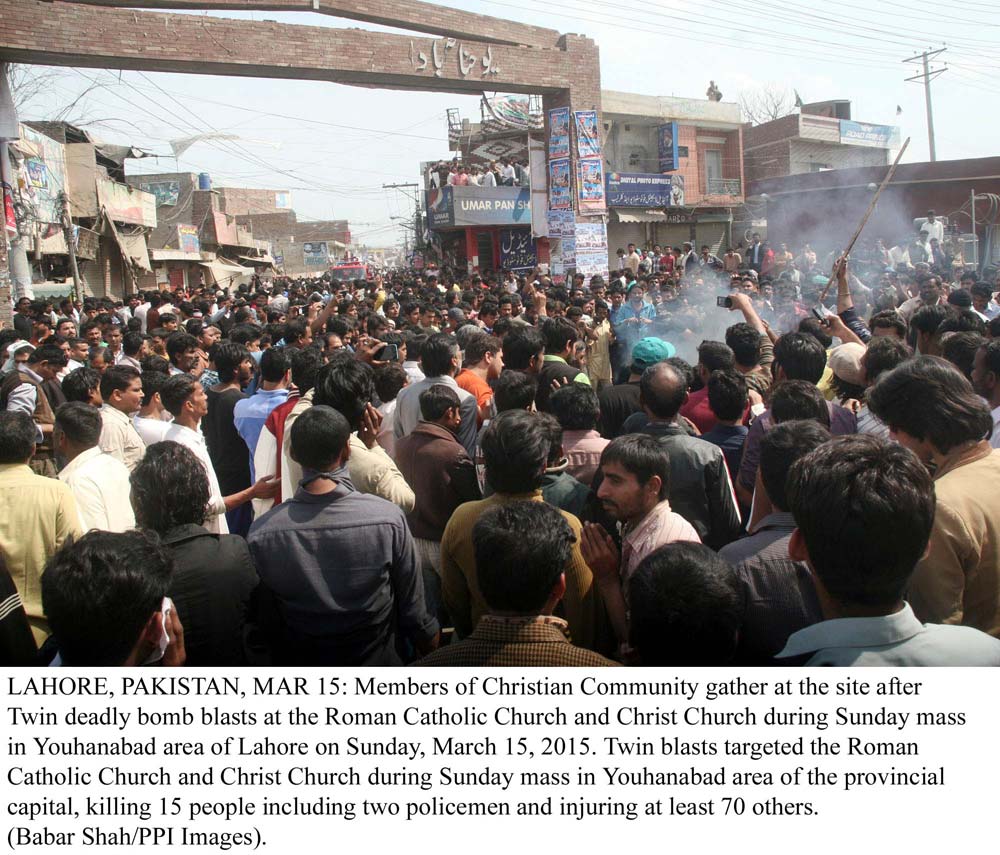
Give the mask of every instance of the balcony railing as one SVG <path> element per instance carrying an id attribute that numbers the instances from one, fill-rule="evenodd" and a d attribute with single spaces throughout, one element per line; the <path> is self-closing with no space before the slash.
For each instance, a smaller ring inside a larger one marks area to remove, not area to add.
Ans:
<path id="1" fill-rule="evenodd" d="M 741 181 L 738 179 L 721 178 L 723 179 L 707 179 L 706 184 L 706 195 L 711 196 L 741 196 Z"/>

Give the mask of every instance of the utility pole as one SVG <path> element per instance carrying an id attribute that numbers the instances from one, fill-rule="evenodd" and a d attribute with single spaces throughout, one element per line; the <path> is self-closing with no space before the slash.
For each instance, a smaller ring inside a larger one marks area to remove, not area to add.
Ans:
<path id="1" fill-rule="evenodd" d="M 382 184 L 382 190 L 392 189 L 401 191 L 410 199 L 414 202 L 415 208 L 415 213 L 413 222 L 414 236 L 414 248 L 422 248 L 422 223 L 420 198 L 421 192 L 421 185 L 417 183 L 396 183 L 394 184 Z M 409 255 L 409 243 L 407 234 L 406 239 L 406 254 Z"/>
<path id="2" fill-rule="evenodd" d="M 922 81 L 925 88 L 926 112 L 928 131 L 930 162 L 936 161 L 936 151 L 930 83 L 947 70 L 947 66 L 936 70 L 930 70 L 929 61 L 943 53 L 947 48 L 942 48 L 932 51 L 926 51 L 902 61 L 905 63 L 922 62 L 922 72 L 909 78 L 905 78 L 906 82 L 917 81 Z"/>

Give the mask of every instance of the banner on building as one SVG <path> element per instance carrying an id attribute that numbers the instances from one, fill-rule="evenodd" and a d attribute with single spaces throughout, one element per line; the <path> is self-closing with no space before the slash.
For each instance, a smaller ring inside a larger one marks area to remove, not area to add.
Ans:
<path id="1" fill-rule="evenodd" d="M 432 229 L 451 226 L 454 222 L 452 198 L 453 186 L 447 186 L 439 188 L 428 190 L 426 195 L 428 218 L 428 227 Z"/>
<path id="2" fill-rule="evenodd" d="M 889 148 L 896 129 L 890 126 L 875 125 L 846 120 L 840 120 L 840 143 L 868 147 Z"/>
<path id="3" fill-rule="evenodd" d="M 651 173 L 624 173 L 612 172 L 607 175 L 607 205 L 614 207 L 637 207 L 646 208 L 679 207 L 685 204 L 684 176 L 679 174 L 667 175 Z"/>
<path id="4" fill-rule="evenodd" d="M 570 132 L 569 125 L 570 121 L 569 108 L 564 107 L 550 110 L 549 115 L 550 128 L 549 133 L 549 159 L 568 158 L 570 154 Z"/>
<path id="5" fill-rule="evenodd" d="M 565 157 L 549 161 L 549 208 L 554 209 L 572 209 L 570 158 Z"/>
<path id="6" fill-rule="evenodd" d="M 529 229 L 525 228 L 505 229 L 500 231 L 500 269 L 508 269 L 515 272 L 524 272 L 532 270 L 537 264 L 537 251 L 536 242 L 532 237 Z"/>
<path id="7" fill-rule="evenodd" d="M 40 223 L 62 223 L 63 213 L 61 195 L 66 188 L 65 147 L 49 137 L 22 124 L 20 128 L 24 148 L 30 150 L 30 155 L 20 160 L 18 183 L 23 203 L 32 210 L 33 217 Z"/>
<path id="8" fill-rule="evenodd" d="M 657 126 L 658 152 L 658 163 L 660 172 L 672 172 L 678 168 L 678 125 L 676 121 Z"/>
<path id="9" fill-rule="evenodd" d="M 531 224 L 531 190 L 526 187 L 504 187 L 486 188 L 475 186 L 450 186 L 427 192 L 428 225 L 432 229 L 473 226 Z"/>
<path id="10" fill-rule="evenodd" d="M 181 251 L 192 253 L 196 253 L 200 252 L 200 241 L 198 229 L 192 225 L 177 225 L 178 241 L 178 246 Z"/>
<path id="11" fill-rule="evenodd" d="M 601 143 L 597 111 L 575 111 L 574 116 L 574 122 L 576 134 L 577 153 L 580 158 L 601 156 Z"/>
<path id="12" fill-rule="evenodd" d="M 139 184 L 139 188 L 143 191 L 151 194 L 155 197 L 157 207 L 166 205 L 175 206 L 179 203 L 180 189 L 180 183 L 177 181 L 164 181 L 162 182 L 143 182 Z"/>
<path id="13" fill-rule="evenodd" d="M 303 263 L 307 266 L 328 266 L 330 259 L 327 241 L 319 242 L 307 242 L 302 244 L 303 256 Z"/>
<path id="14" fill-rule="evenodd" d="M 580 158 L 577 162 L 577 183 L 578 207 L 581 212 L 604 212 L 607 206 L 606 201 L 606 192 L 602 158 L 598 157 Z"/>

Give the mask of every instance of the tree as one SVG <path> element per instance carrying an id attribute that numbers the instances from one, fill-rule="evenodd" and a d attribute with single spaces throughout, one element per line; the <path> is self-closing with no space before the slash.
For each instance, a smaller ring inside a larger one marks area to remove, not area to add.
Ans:
<path id="1" fill-rule="evenodd" d="M 738 96 L 738 100 L 744 119 L 754 125 L 762 124 L 788 115 L 793 111 L 795 104 L 794 100 L 789 90 L 772 83 L 768 83 L 756 89 L 741 91 Z"/>
<path id="2" fill-rule="evenodd" d="M 64 121 L 76 125 L 97 124 L 114 119 L 100 119 L 87 121 L 89 112 L 86 102 L 89 95 L 100 89 L 105 88 L 103 83 L 91 82 L 81 91 L 60 107 L 56 109 L 47 106 L 44 96 L 48 95 L 58 83 L 63 82 L 65 73 L 63 69 L 43 66 L 16 64 L 7 65 L 9 83 L 14 104 L 18 117 L 22 118 L 33 113 L 42 113 L 45 119 L 52 121 Z"/>

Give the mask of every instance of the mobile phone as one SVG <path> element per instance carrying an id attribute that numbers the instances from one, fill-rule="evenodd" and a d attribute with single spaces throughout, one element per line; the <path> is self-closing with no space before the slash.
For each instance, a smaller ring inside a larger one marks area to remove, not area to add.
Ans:
<path id="1" fill-rule="evenodd" d="M 167 629 L 170 613 L 173 608 L 172 600 L 168 597 L 164 597 L 161 603 L 162 624 L 161 635 L 158 641 L 157 648 L 153 650 L 143 663 L 145 665 L 154 663 L 162 659 L 170 642 L 170 638 Z"/>
<path id="2" fill-rule="evenodd" d="M 717 299 L 717 307 L 724 308 L 732 308 L 732 301 L 731 297 L 727 296 L 718 296 Z"/>
<path id="3" fill-rule="evenodd" d="M 377 361 L 398 361 L 399 356 L 398 347 L 396 344 L 385 344 L 374 354 L 373 358 Z"/>

